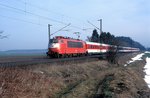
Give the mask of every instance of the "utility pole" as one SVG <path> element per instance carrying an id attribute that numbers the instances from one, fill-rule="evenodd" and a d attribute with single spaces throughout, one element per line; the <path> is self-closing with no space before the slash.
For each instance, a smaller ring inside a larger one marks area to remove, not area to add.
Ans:
<path id="1" fill-rule="evenodd" d="M 100 29 L 99 27 L 100 33 L 99 37 L 100 45 L 100 54 L 101 52 L 101 47 L 102 41 L 101 40 L 102 28 L 102 19 L 97 20 L 100 22 Z"/>
<path id="2" fill-rule="evenodd" d="M 100 32 L 100 36 L 102 33 L 102 19 L 97 20 L 100 22 L 100 30 L 99 28 Z M 101 38 L 100 41 L 101 43 Z"/>
<path id="3" fill-rule="evenodd" d="M 48 35 L 49 44 L 50 44 L 51 34 L 50 35 L 51 31 L 50 33 L 50 27 L 53 25 L 48 24 L 48 33 L 49 37 Z"/>

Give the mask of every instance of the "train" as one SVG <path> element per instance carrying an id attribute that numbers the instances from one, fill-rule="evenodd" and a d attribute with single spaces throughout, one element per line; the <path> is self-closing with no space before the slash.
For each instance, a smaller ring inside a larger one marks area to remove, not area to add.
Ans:
<path id="1" fill-rule="evenodd" d="M 81 56 L 91 55 L 98 54 L 105 54 L 110 51 L 115 51 L 128 53 L 129 52 L 137 52 L 141 50 L 138 48 L 127 47 L 111 45 L 107 44 L 92 42 L 85 41 L 78 39 L 74 39 L 69 37 L 59 36 L 55 36 L 52 40 L 51 38 L 49 42 L 47 56 L 51 57 L 62 58 L 66 57 Z"/>

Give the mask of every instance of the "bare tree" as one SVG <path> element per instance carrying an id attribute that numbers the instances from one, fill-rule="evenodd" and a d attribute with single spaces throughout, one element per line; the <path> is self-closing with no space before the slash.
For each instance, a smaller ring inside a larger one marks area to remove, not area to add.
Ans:
<path id="1" fill-rule="evenodd" d="M 0 31 L 0 39 L 8 38 L 8 36 L 7 35 L 3 35 L 3 32 L 5 31 Z"/>
<path id="2" fill-rule="evenodd" d="M 119 65 L 118 62 L 118 57 L 119 59 L 118 54 L 118 53 L 120 45 L 120 42 L 116 40 L 113 40 L 113 45 L 115 46 L 111 46 L 111 47 L 107 53 L 107 60 L 111 63 Z"/>
<path id="3" fill-rule="evenodd" d="M 88 35 L 86 41 L 91 41 L 91 37 L 89 36 Z"/>

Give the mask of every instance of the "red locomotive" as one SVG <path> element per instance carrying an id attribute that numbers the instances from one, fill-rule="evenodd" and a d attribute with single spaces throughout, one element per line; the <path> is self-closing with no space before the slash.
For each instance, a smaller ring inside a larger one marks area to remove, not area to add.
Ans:
<path id="1" fill-rule="evenodd" d="M 55 38 L 51 39 L 49 45 L 49 49 L 47 53 L 47 55 L 51 56 L 52 57 L 67 57 L 76 56 L 74 55 L 78 56 L 85 55 L 86 53 L 86 43 L 84 41 L 76 39 L 73 39 L 68 37 L 56 36 Z"/>
<path id="2" fill-rule="evenodd" d="M 137 48 L 127 47 L 123 47 L 119 46 L 119 47 L 113 45 L 97 43 L 95 42 L 87 42 L 77 39 L 70 38 L 68 37 L 57 36 L 55 37 L 54 38 L 50 40 L 48 50 L 47 55 L 51 57 L 58 57 L 56 58 L 62 57 L 66 57 L 79 56 L 91 54 L 100 54 L 107 53 L 109 51 L 113 51 L 117 49 L 119 53 L 120 52 L 134 52 L 141 51 Z"/>

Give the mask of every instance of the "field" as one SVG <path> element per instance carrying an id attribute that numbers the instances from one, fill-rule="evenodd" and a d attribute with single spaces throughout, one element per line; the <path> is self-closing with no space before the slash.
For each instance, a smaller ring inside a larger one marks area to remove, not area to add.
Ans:
<path id="1" fill-rule="evenodd" d="M 45 56 L 45 55 L 47 51 L 46 49 L 41 49 L 37 50 L 39 49 L 36 49 L 32 50 L 12 50 L 4 51 L 0 51 L 0 57 L 10 57 L 14 56 L 18 57 L 23 56 Z"/>
<path id="2" fill-rule="evenodd" d="M 150 96 L 150 90 L 149 90 L 147 85 L 143 79 L 145 73 L 143 72 L 143 68 L 145 64 L 145 60 L 139 61 L 137 61 L 131 64 L 124 68 L 124 64 L 132 57 L 136 55 L 137 54 L 129 54 L 122 56 L 118 57 L 117 64 L 112 64 L 105 60 L 93 61 L 88 61 L 80 63 L 76 62 L 72 63 L 68 63 L 58 64 L 57 62 L 52 64 L 41 64 L 29 66 L 15 67 L 1 67 L 0 70 L 0 97 L 3 98 L 149 98 Z"/>

